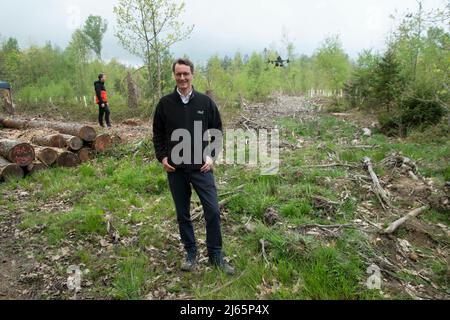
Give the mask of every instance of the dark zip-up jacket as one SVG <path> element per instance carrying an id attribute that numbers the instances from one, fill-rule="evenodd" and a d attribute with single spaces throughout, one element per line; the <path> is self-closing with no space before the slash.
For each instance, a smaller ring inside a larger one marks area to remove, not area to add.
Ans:
<path id="1" fill-rule="evenodd" d="M 108 100 L 105 85 L 103 81 L 97 80 L 99 81 L 94 82 L 95 91 L 96 95 L 96 103 L 100 105 L 104 103 L 108 103 Z"/>
<path id="2" fill-rule="evenodd" d="M 194 162 L 194 143 L 199 143 L 195 141 L 194 128 L 194 122 L 202 122 L 202 140 L 205 132 L 211 129 L 223 130 L 221 118 L 218 108 L 214 101 L 208 96 L 193 90 L 190 100 L 188 104 L 184 104 L 176 88 L 173 93 L 161 98 L 156 108 L 153 125 L 153 141 L 157 158 L 160 162 L 167 157 L 170 165 L 178 169 L 199 170 L 204 163 L 203 155 L 201 158 L 203 160 L 201 165 Z M 179 144 L 182 139 L 178 141 L 171 141 L 172 133 L 178 129 L 184 129 L 188 130 L 191 136 L 191 161 L 187 164 L 183 163 L 177 166 L 173 163 L 171 154 L 174 147 Z M 202 141 L 202 150 L 204 150 L 210 143 Z M 218 156 L 218 154 L 213 154 L 213 156 Z"/>

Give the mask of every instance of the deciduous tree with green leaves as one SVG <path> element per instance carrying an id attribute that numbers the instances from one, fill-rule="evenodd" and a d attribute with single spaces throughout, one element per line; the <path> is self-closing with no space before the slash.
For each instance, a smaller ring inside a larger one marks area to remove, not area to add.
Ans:
<path id="1" fill-rule="evenodd" d="M 80 95 L 84 95 L 86 91 L 87 80 L 85 76 L 86 72 L 87 64 L 89 60 L 90 50 L 89 45 L 89 41 L 85 34 L 81 29 L 77 29 L 73 34 L 69 45 L 66 50 L 70 60 L 72 61 L 72 64 L 75 68 L 75 78 L 77 83 L 76 88 L 77 88 L 76 92 Z"/>
<path id="2" fill-rule="evenodd" d="M 347 54 L 344 52 L 342 44 L 338 36 L 333 36 L 326 38 L 321 47 L 316 52 L 314 58 L 318 68 L 321 72 L 324 81 L 328 83 L 330 88 L 336 93 L 343 88 L 344 84 L 350 76 L 351 69 L 351 65 Z"/>
<path id="3" fill-rule="evenodd" d="M 154 71 L 152 67 L 154 59 L 156 63 L 156 90 L 158 98 L 162 96 L 162 68 L 163 54 L 175 43 L 187 39 L 193 30 L 193 26 L 187 26 L 180 20 L 180 16 L 183 12 L 185 7 L 185 2 L 177 3 L 172 0 L 119 0 L 118 5 L 113 9 L 116 15 L 118 28 L 115 35 L 119 40 L 123 47 L 131 53 L 142 58 L 147 66 L 149 75 L 150 88 L 153 89 Z"/>
<path id="4" fill-rule="evenodd" d="M 91 50 L 94 51 L 98 58 L 101 60 L 102 44 L 103 37 L 107 30 L 108 26 L 107 21 L 100 16 L 96 16 L 90 15 L 87 19 L 85 23 L 83 29 L 83 33 L 87 36 L 88 44 Z"/>
<path id="5" fill-rule="evenodd" d="M 21 53 L 17 39 L 10 37 L 3 44 L 0 51 L 0 76 L 1 80 L 8 81 L 12 82 L 13 84 L 17 84 L 19 77 L 18 71 L 20 67 L 21 61 Z"/>
<path id="6" fill-rule="evenodd" d="M 347 85 L 347 92 L 351 103 L 355 106 L 357 101 L 374 108 L 381 111 L 377 106 L 382 106 L 386 108 L 386 112 L 379 112 L 380 123 L 384 132 L 391 134 L 407 135 L 410 129 L 416 127 L 423 128 L 427 126 L 437 124 L 448 111 L 448 104 L 450 100 L 449 76 L 450 66 L 449 52 L 450 44 L 450 34 L 447 29 L 450 18 L 450 1 L 447 0 L 447 5 L 441 9 L 426 11 L 423 5 L 423 1 L 417 1 L 418 7 L 416 12 L 409 12 L 393 19 L 399 20 L 397 28 L 389 35 L 386 52 L 376 57 L 368 55 L 364 61 L 358 61 L 358 65 L 352 79 Z"/>

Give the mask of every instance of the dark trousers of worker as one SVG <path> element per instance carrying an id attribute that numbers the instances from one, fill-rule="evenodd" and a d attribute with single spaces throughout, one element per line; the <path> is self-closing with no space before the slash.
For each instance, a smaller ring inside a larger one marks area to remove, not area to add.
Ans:
<path id="1" fill-rule="evenodd" d="M 220 210 L 214 176 L 213 172 L 203 173 L 199 171 L 191 171 L 180 169 L 176 171 L 168 174 L 169 186 L 175 203 L 181 239 L 187 252 L 190 253 L 197 252 L 197 246 L 190 212 L 190 208 L 192 191 L 191 184 L 199 197 L 204 211 L 204 216 L 206 223 L 207 238 L 206 240 L 209 257 L 216 257 L 222 253 L 222 242 L 221 225 Z"/>
<path id="2" fill-rule="evenodd" d="M 104 122 L 103 120 L 105 117 L 106 124 L 109 128 L 111 126 L 110 119 L 110 111 L 108 103 L 107 105 L 106 103 L 104 108 L 103 109 L 99 103 L 99 122 L 100 126 L 104 126 Z"/>

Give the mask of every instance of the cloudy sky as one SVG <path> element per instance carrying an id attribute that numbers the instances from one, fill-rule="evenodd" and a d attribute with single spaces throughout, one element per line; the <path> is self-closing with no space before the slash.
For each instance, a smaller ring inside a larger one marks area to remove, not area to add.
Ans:
<path id="1" fill-rule="evenodd" d="M 353 58 L 363 49 L 372 48 L 379 51 L 383 48 L 387 34 L 392 30 L 393 24 L 389 16 L 395 12 L 404 13 L 417 8 L 417 0 L 185 0 L 186 11 L 182 18 L 186 23 L 196 25 L 191 38 L 174 46 L 172 52 L 176 55 L 186 54 L 199 63 L 214 54 L 233 55 L 237 50 L 244 54 L 262 50 L 266 47 L 273 47 L 285 54 L 281 41 L 283 30 L 286 30 L 298 53 L 311 54 L 318 47 L 325 37 L 334 34 L 339 34 L 346 50 Z M 0 12 L 0 35 L 3 39 L 10 36 L 17 37 L 22 48 L 35 44 L 41 45 L 48 41 L 64 48 L 70 39 L 72 33 L 90 14 L 101 15 L 109 21 L 109 29 L 105 37 L 103 55 L 106 60 L 115 57 L 124 62 L 139 66 L 140 61 L 122 49 L 114 36 L 115 20 L 113 9 L 117 2 L 113 0 L 17 0 L 11 1 L 3 3 Z M 441 8 L 446 0 L 424 0 L 425 8 Z"/>

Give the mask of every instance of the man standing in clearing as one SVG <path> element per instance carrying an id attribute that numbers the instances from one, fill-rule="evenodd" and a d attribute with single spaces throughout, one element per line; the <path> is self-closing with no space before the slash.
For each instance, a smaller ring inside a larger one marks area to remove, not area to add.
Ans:
<path id="1" fill-rule="evenodd" d="M 199 143 L 202 145 L 201 156 L 192 138 L 199 135 L 203 138 L 206 132 L 211 129 L 222 130 L 222 124 L 220 114 L 216 105 L 209 97 L 196 91 L 192 85 L 194 66 L 192 62 L 187 59 L 179 59 L 174 62 L 172 70 L 177 84 L 174 92 L 162 98 L 159 102 L 156 109 L 153 126 L 153 140 L 157 158 L 162 164 L 168 175 L 169 186 L 174 200 L 181 239 L 187 253 L 185 261 L 182 266 L 182 270 L 189 272 L 195 269 L 197 262 L 197 245 L 190 213 L 192 186 L 198 195 L 203 206 L 206 223 L 207 235 L 206 239 L 209 259 L 210 263 L 230 275 L 234 274 L 234 268 L 224 260 L 222 249 L 222 241 L 220 211 L 213 170 L 214 161 L 211 157 L 202 155 L 208 142 Z M 187 147 L 177 152 L 179 143 L 177 138 L 180 131 L 185 132 L 190 139 Z M 201 133 L 194 132 L 201 126 Z M 183 158 L 180 162 L 179 158 L 181 152 Z M 193 160 L 199 157 L 200 161 Z"/>
<path id="2" fill-rule="evenodd" d="M 107 127 L 111 129 L 110 116 L 110 111 L 108 101 L 107 92 L 105 86 L 106 79 L 106 75 L 102 73 L 98 75 L 99 80 L 94 83 L 96 96 L 96 103 L 98 104 L 99 108 L 99 116 L 98 120 L 101 127 L 105 127 L 104 126 L 103 118 L 105 118 Z"/>

